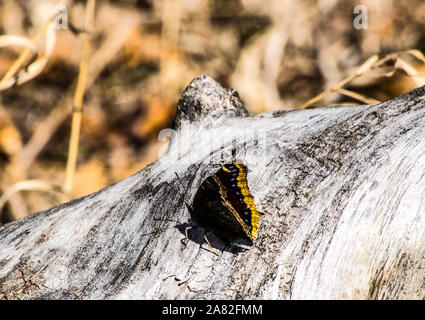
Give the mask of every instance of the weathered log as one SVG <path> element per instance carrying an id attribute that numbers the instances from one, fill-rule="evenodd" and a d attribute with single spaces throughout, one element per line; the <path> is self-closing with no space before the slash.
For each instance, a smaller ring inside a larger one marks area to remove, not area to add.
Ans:
<path id="1" fill-rule="evenodd" d="M 159 160 L 127 179 L 87 196 L 0 227 L 0 297 L 4 299 L 88 299 L 121 298 L 140 299 L 199 299 L 204 298 L 219 299 L 306 299 L 310 298 L 363 299 L 424 299 L 425 292 L 425 88 L 420 88 L 387 102 L 376 105 L 271 112 L 255 116 L 249 115 L 235 91 L 223 88 L 211 78 L 203 76 L 193 80 L 180 99 L 173 130 L 163 131 L 161 136 L 172 135 L 167 152 Z M 190 225 L 190 215 L 184 203 L 191 202 L 202 180 L 215 172 L 220 161 L 230 162 L 234 156 L 249 168 L 248 183 L 262 216 L 258 236 L 250 250 L 239 250 L 238 244 L 225 248 L 208 233 L 209 239 L 218 255 L 214 255 L 203 241 L 204 231 L 198 228 L 190 231 L 188 247 L 182 251 L 185 227 Z"/>

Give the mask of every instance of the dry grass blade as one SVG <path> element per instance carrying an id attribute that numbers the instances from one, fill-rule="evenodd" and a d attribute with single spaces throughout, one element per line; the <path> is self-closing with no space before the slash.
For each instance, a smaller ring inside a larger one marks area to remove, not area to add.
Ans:
<path id="1" fill-rule="evenodd" d="M 138 25 L 139 20 L 137 15 L 126 15 L 125 19 L 112 29 L 108 34 L 107 38 L 94 53 L 90 55 L 89 66 L 86 82 L 86 88 L 90 87 L 102 71 L 108 64 L 117 54 L 122 48 L 124 43 L 128 40 L 132 33 Z"/>
<path id="2" fill-rule="evenodd" d="M 12 65 L 0 81 L 0 90 L 3 90 L 11 86 L 6 86 L 7 82 L 19 71 L 33 54 L 33 48 L 26 47 L 17 59 Z M 32 40 L 33 43 L 37 43 L 41 37 L 46 31 L 51 23 L 57 15 L 59 13 L 55 13 L 55 14 L 51 16 L 45 21 Z"/>
<path id="3" fill-rule="evenodd" d="M 425 84 L 424 78 L 408 63 L 399 56 L 403 54 L 409 54 L 421 61 L 425 63 L 425 57 L 420 51 L 414 50 L 407 50 L 389 54 L 378 60 L 378 55 L 375 55 L 370 58 L 358 68 L 356 72 L 343 80 L 336 85 L 322 92 L 298 107 L 300 109 L 304 109 L 323 99 L 325 97 L 331 93 L 336 92 L 346 95 L 366 103 L 371 104 L 380 103 L 377 100 L 369 98 L 357 93 L 342 88 L 361 76 L 366 75 L 370 77 L 389 77 L 393 76 L 397 69 L 401 69 L 411 76 L 414 81 L 419 85 Z"/>
<path id="4" fill-rule="evenodd" d="M 356 75 L 361 75 L 368 70 L 372 68 L 373 65 L 377 63 L 378 59 L 378 55 L 374 55 L 371 57 L 357 69 Z"/>
<path id="5" fill-rule="evenodd" d="M 395 64 L 395 68 L 404 71 L 407 75 L 411 77 L 416 84 L 417 86 L 421 86 L 425 84 L 425 79 L 424 74 L 419 73 L 412 65 L 403 59 L 399 57 L 396 62 Z"/>
<path id="6" fill-rule="evenodd" d="M 39 124 L 29 140 L 20 153 L 13 158 L 12 163 L 14 167 L 19 168 L 18 170 L 22 172 L 26 172 L 30 166 L 52 136 L 58 127 L 68 116 L 73 102 L 73 93 L 69 90 L 52 110 L 45 120 Z M 109 34 L 108 38 L 91 57 L 88 63 L 91 67 L 88 71 L 86 82 L 86 88 L 90 87 L 103 69 L 122 47 L 122 45 L 137 25 L 137 16 L 131 16 L 121 23 Z"/>
<path id="7" fill-rule="evenodd" d="M 60 186 L 54 185 L 48 182 L 40 180 L 25 180 L 16 183 L 9 188 L 1 195 L 0 200 L 0 222 L 1 220 L 1 216 L 5 205 L 14 194 L 21 191 L 27 191 L 31 190 L 33 191 L 54 192 L 52 193 L 62 194 Z"/>
<path id="8" fill-rule="evenodd" d="M 162 97 L 176 92 L 179 84 L 180 75 L 178 72 L 178 67 L 180 59 L 179 44 L 180 29 L 181 25 L 182 3 L 179 1 L 167 0 L 163 2 L 162 11 L 162 18 L 161 16 L 162 24 L 160 46 L 161 46 L 160 63 L 159 62 L 160 70 L 159 78 L 160 82 L 160 90 Z"/>
<path id="9" fill-rule="evenodd" d="M 22 172 L 26 172 L 30 166 L 54 133 L 58 127 L 66 118 L 70 112 L 68 106 L 71 105 L 72 98 L 72 94 L 66 94 L 50 113 L 37 127 L 30 139 L 16 156 L 12 158 L 11 167 Z"/>
<path id="10" fill-rule="evenodd" d="M 86 82 L 90 48 L 91 33 L 94 23 L 94 18 L 95 0 L 87 0 L 86 11 L 85 30 L 90 31 L 83 34 L 84 39 L 83 40 L 82 57 L 81 59 L 79 73 L 74 99 L 72 123 L 71 132 L 65 178 L 63 189 L 65 193 L 69 193 L 72 189 L 73 179 L 75 172 L 78 150 L 79 137 L 83 104 L 83 100 Z"/>
<path id="11" fill-rule="evenodd" d="M 305 103 L 298 107 L 296 108 L 303 109 L 304 109 L 319 101 L 325 97 L 326 96 L 333 92 L 335 92 L 342 88 L 346 85 L 354 80 L 359 77 L 368 70 L 375 64 L 376 64 L 378 60 L 378 57 L 379 56 L 375 55 L 371 57 L 357 69 L 356 73 L 353 74 L 343 80 L 333 87 L 326 90 L 321 93 L 315 97 L 309 100 Z"/>
<path id="12" fill-rule="evenodd" d="M 47 64 L 55 45 L 56 41 L 56 34 L 54 25 L 50 24 L 47 30 L 46 35 L 46 46 L 44 54 L 36 59 L 36 60 L 32 62 L 20 71 L 14 78 L 10 79 L 6 82 L 2 88 L 3 90 L 8 88 L 14 85 L 20 85 L 34 78 L 42 72 Z"/>
<path id="13" fill-rule="evenodd" d="M 368 97 L 359 93 L 353 92 L 353 91 L 341 88 L 336 91 L 336 92 L 355 99 L 360 101 L 366 104 L 371 104 L 369 105 L 381 103 L 381 101 Z"/>
<path id="14" fill-rule="evenodd" d="M 420 51 L 419 50 L 411 49 L 412 50 L 407 50 L 402 52 L 410 55 L 421 61 L 423 63 L 425 63 L 425 58 L 424 54 Z"/>
<path id="15" fill-rule="evenodd" d="M 407 75 L 412 76 L 416 76 L 418 75 L 418 71 L 410 64 L 408 62 L 401 58 L 398 58 L 395 64 L 395 67 L 404 71 Z"/>
<path id="16" fill-rule="evenodd" d="M 8 155 L 12 157 L 12 156 L 21 152 L 23 144 L 22 141 L 22 137 L 20 132 L 8 111 L 0 102 L 0 151 Z"/>
<path id="17" fill-rule="evenodd" d="M 35 43 L 31 40 L 27 38 L 21 36 L 11 35 L 1 35 L 0 38 L 0 47 L 17 46 L 21 46 L 26 47 L 30 49 L 34 52 L 38 51 L 37 50 Z"/>

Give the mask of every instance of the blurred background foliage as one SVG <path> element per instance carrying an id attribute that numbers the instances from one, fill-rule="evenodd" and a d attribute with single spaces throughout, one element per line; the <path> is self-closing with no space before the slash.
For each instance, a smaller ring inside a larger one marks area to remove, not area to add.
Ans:
<path id="1" fill-rule="evenodd" d="M 86 1 L 24 0 L 1 0 L 0 5 L 0 34 L 15 35 L 31 39 L 60 3 L 67 5 L 69 29 L 46 31 L 36 44 L 38 54 L 26 62 L 26 69 L 36 59 L 43 56 L 46 62 L 39 69 L 30 80 L 2 89 L 0 99 L 0 151 L 1 223 L 7 222 L 56 205 L 64 201 L 91 193 L 131 175 L 157 159 L 159 149 L 164 142 L 158 141 L 158 131 L 171 125 L 179 95 L 191 80 L 201 74 L 208 74 L 224 85 L 237 89 L 249 112 L 256 113 L 279 109 L 294 108 L 347 77 L 370 57 L 376 54 L 383 55 L 401 50 L 414 49 L 425 52 L 425 2 L 417 0 L 394 1 L 386 0 L 308 0 L 304 1 L 282 0 L 151 0 L 97 1 L 95 7 L 86 85 L 77 163 L 72 190 L 65 195 L 61 192 L 67 160 L 74 92 L 79 71 L 83 42 Z M 350 83 L 348 88 L 376 100 L 383 101 L 413 89 L 422 83 L 405 72 L 392 72 L 386 76 L 362 77 Z M 12 45 L 0 45 L 0 77 L 6 73 L 24 49 L 12 41 Z M 360 4 L 367 7 L 369 28 L 358 30 L 353 27 L 354 7 Z M 313 106 L 317 107 L 360 102 L 338 94 L 330 94 Z M 424 65 L 412 60 L 409 65 L 422 77 Z"/>

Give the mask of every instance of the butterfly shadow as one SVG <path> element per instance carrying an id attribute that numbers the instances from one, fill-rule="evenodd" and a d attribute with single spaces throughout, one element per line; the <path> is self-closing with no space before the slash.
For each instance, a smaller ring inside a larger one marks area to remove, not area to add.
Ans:
<path id="1" fill-rule="evenodd" d="M 182 223 L 175 226 L 181 233 L 185 237 L 180 240 L 184 249 L 185 248 L 187 239 L 186 238 L 186 231 L 188 236 L 188 241 L 187 245 L 189 246 L 192 241 L 200 245 L 201 249 L 203 249 L 215 254 L 211 249 L 218 250 L 221 252 L 225 251 L 234 254 L 242 253 L 250 249 L 246 247 L 249 244 L 241 240 L 233 241 L 229 244 L 225 244 L 218 240 L 212 232 L 208 232 L 202 228 L 195 225 L 193 221 L 189 220 L 188 222 Z M 205 235 L 207 237 L 208 241 L 212 248 L 210 248 L 208 244 L 205 239 Z"/>

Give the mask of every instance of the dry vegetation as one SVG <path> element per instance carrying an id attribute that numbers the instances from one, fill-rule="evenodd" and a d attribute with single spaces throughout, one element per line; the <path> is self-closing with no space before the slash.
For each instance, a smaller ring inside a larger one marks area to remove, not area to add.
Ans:
<path id="1" fill-rule="evenodd" d="M 226 0 L 99 1 L 3 0 L 0 4 L 0 91 L 0 154 L 1 222 L 6 222 L 92 192 L 131 175 L 156 159 L 162 143 L 157 140 L 159 130 L 170 126 L 179 94 L 193 77 L 207 73 L 226 86 L 237 89 L 249 110 L 258 113 L 274 109 L 316 107 L 347 103 L 376 103 L 404 93 L 424 83 L 425 4 L 418 0 L 405 1 L 371 0 L 358 1 Z M 359 3 L 368 8 L 368 30 L 356 30 L 353 26 L 353 9 Z M 64 3 L 68 9 L 68 30 L 59 30 L 54 27 L 55 7 Z"/>

